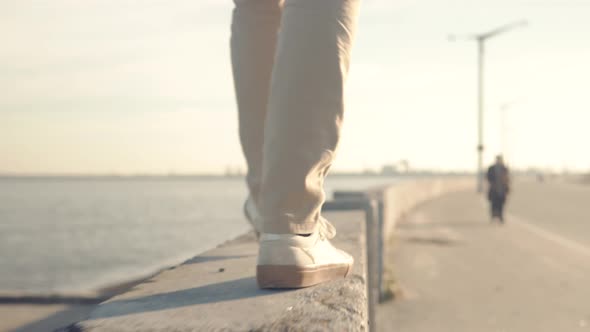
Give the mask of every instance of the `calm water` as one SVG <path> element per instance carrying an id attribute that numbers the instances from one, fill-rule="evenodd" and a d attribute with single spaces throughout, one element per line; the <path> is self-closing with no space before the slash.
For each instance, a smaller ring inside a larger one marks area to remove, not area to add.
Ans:
<path id="1" fill-rule="evenodd" d="M 246 192 L 242 179 L 212 179 L 100 179 L 78 180 L 50 179 L 0 180 L 0 291 L 53 292 L 69 292 L 84 291 L 147 274 L 165 266 L 175 264 L 246 232 L 250 228 L 242 216 L 241 208 Z M 336 177 L 327 180 L 327 193 L 335 189 L 362 189 L 396 181 L 388 178 Z"/>

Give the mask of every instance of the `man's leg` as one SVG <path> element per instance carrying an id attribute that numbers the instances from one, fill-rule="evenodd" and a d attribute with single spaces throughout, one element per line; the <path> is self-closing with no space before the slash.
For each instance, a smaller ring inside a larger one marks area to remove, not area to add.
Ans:
<path id="1" fill-rule="evenodd" d="M 496 218 L 496 205 L 493 200 L 490 200 L 490 218 L 492 221 L 493 223 L 495 216 Z"/>
<path id="2" fill-rule="evenodd" d="M 285 0 L 271 86 L 264 138 L 262 183 L 259 200 L 263 221 L 263 232 L 283 234 L 289 233 L 302 234 L 313 233 L 317 228 L 321 205 L 325 199 L 323 187 L 324 179 L 332 162 L 339 138 L 344 106 L 343 95 L 358 12 L 359 0 Z"/>
<path id="3" fill-rule="evenodd" d="M 494 221 L 494 219 L 498 217 L 498 200 L 496 196 L 494 195 L 493 195 L 490 201 L 491 213 L 492 221 Z"/>
<path id="4" fill-rule="evenodd" d="M 504 196 L 499 199 L 498 206 L 498 216 L 501 223 L 504 223 L 504 210 L 506 199 L 506 197 Z"/>
<path id="5" fill-rule="evenodd" d="M 264 131 L 271 77 L 282 10 L 282 0 L 234 0 L 235 4 L 232 21 L 231 36 L 231 57 L 235 88 L 239 114 L 239 128 L 241 144 L 248 165 L 247 181 L 251 196 L 254 201 L 258 201 L 262 172 Z"/>

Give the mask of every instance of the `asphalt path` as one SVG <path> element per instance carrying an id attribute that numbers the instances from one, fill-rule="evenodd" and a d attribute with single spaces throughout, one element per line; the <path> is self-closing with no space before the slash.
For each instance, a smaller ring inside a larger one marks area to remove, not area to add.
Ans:
<path id="1" fill-rule="evenodd" d="M 448 194 L 422 205 L 399 224 L 388 259 L 400 290 L 395 300 L 380 306 L 378 314 L 379 331 L 431 331 L 506 331 L 590 331 L 590 186 L 559 183 L 516 182 L 508 209 L 507 223 L 503 226 L 490 223 L 485 199 L 471 192 L 463 192 Z"/>

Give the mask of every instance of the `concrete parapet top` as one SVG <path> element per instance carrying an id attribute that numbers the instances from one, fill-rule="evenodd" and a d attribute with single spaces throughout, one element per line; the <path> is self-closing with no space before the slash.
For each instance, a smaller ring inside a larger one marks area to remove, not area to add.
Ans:
<path id="1" fill-rule="evenodd" d="M 345 279 L 299 290 L 259 290 L 256 284 L 255 271 L 257 243 L 253 235 L 244 236 L 194 258 L 177 267 L 165 271 L 135 287 L 130 291 L 115 297 L 101 304 L 88 319 L 68 327 L 66 331 L 118 332 L 131 331 L 344 331 L 367 331 L 367 311 L 364 232 L 364 214 L 360 211 L 342 212 L 331 212 L 324 214 L 337 226 L 338 234 L 334 240 L 335 245 L 354 255 L 355 263 L 352 275 Z"/>

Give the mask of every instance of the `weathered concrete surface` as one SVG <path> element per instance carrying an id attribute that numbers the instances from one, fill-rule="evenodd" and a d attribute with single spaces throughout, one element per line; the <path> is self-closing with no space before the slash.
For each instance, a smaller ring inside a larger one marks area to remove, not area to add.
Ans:
<path id="1" fill-rule="evenodd" d="M 377 327 L 382 331 L 417 332 L 437 331 L 444 332 L 476 331 L 481 332 L 516 331 L 521 332 L 590 331 L 590 242 L 577 241 L 572 230 L 587 231 L 579 237 L 590 238 L 590 228 L 581 225 L 588 220 L 578 219 L 589 211 L 581 198 L 590 195 L 590 188 L 546 187 L 550 185 L 520 184 L 516 183 L 506 226 L 490 225 L 485 200 L 471 191 L 448 194 L 424 204 L 398 224 L 394 241 L 396 245 L 388 260 L 393 266 L 401 291 L 395 301 L 379 306 Z M 558 197 L 569 197 L 563 201 Z"/>
<path id="2" fill-rule="evenodd" d="M 195 258 L 178 267 L 168 270 L 137 286 L 129 292 L 119 295 L 100 305 L 88 319 L 69 327 L 68 331 L 114 332 L 143 331 L 366 331 L 367 309 L 365 274 L 364 217 L 362 212 L 330 212 L 325 215 L 339 229 L 334 244 L 354 255 L 355 263 L 353 274 L 346 279 L 298 290 L 258 290 L 255 279 L 255 265 L 257 250 L 257 243 L 252 235 L 228 243 Z"/>

